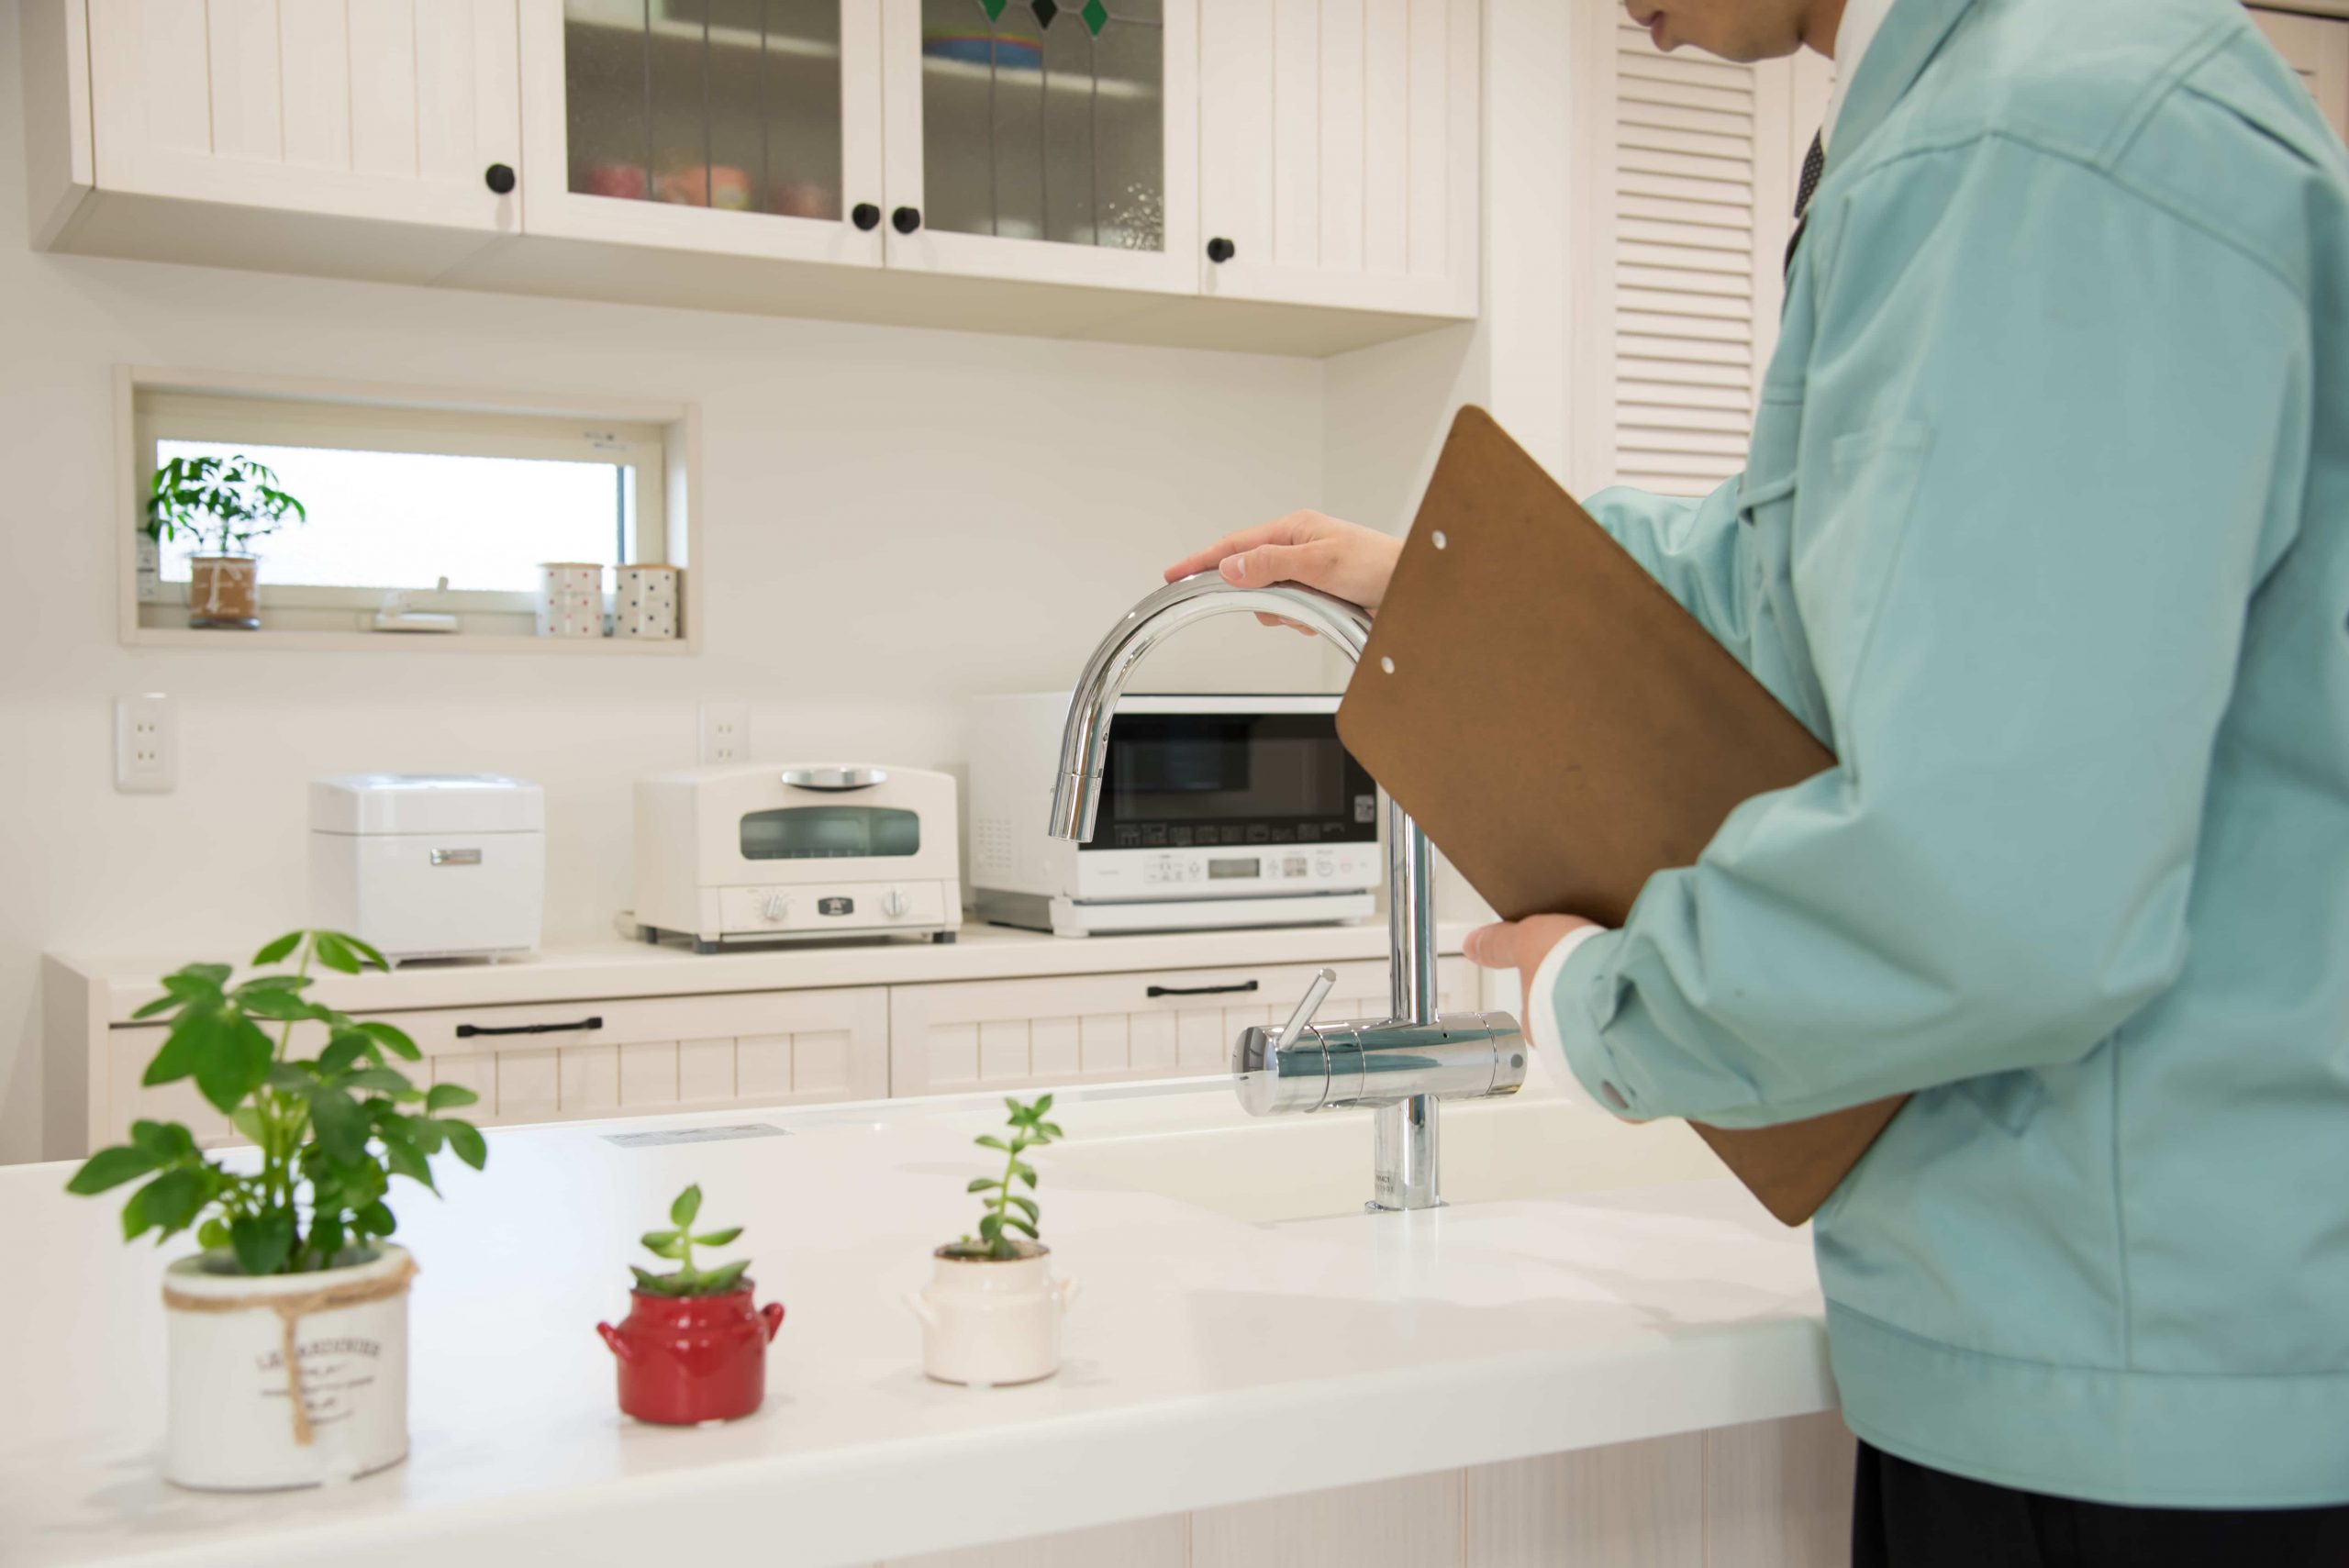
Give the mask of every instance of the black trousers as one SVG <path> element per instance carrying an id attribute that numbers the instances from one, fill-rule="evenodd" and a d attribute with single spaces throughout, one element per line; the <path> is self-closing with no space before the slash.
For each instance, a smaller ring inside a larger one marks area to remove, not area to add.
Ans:
<path id="1" fill-rule="evenodd" d="M 2342 1568 L 2349 1563 L 2349 1506 L 2276 1510 L 2200 1510 L 2118 1507 L 2028 1493 L 1941 1473 L 1882 1452 L 1864 1441 L 1859 1444 L 1854 1512 L 1852 1568 Z"/>

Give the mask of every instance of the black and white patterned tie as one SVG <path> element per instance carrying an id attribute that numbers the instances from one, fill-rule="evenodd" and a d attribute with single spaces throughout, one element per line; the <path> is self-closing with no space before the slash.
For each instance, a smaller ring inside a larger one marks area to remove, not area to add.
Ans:
<path id="1" fill-rule="evenodd" d="M 1823 175 L 1824 164 L 1823 128 L 1814 138 L 1802 165 L 1794 210 L 1795 228 L 1786 250 L 1785 267 L 1789 272 L 1806 226 L 1808 209 Z"/>

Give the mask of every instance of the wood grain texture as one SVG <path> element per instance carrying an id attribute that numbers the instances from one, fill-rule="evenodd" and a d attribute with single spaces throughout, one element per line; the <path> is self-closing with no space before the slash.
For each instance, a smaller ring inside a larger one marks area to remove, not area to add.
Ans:
<path id="1" fill-rule="evenodd" d="M 1704 1434 L 1685 1435 L 1481 1467 L 1466 1473 L 1465 1568 L 1705 1568 Z"/>
<path id="2" fill-rule="evenodd" d="M 1837 1412 L 1721 1429 L 1704 1434 L 1707 1449 L 1705 1515 L 1709 1543 L 1709 1568 L 1844 1568 L 1849 1561 L 1849 1536 L 1855 1441 Z"/>
<path id="3" fill-rule="evenodd" d="M 1184 1568 L 1190 1557 L 1188 1516 L 1174 1515 L 1051 1536 L 893 1560 L 875 1568 Z"/>
<path id="4" fill-rule="evenodd" d="M 1191 1568 L 1458 1568 L 1462 1562 L 1462 1477 L 1459 1472 L 1444 1472 L 1201 1511 L 1192 1516 Z"/>

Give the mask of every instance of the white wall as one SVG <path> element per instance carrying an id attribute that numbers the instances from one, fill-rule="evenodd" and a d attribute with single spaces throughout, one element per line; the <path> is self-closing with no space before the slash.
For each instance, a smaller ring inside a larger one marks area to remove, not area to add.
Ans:
<path id="1" fill-rule="evenodd" d="M 0 502 L 6 520 L 0 640 L 0 1161 L 38 1153 L 38 954 L 45 949 L 147 950 L 241 960 L 256 940 L 304 919 L 304 782 L 316 773 L 359 769 L 514 771 L 546 784 L 550 815 L 550 937 L 599 934 L 629 898 L 629 782 L 641 771 L 692 762 L 697 700 L 748 698 L 758 756 L 859 756 L 956 766 L 963 696 L 1065 683 L 1102 629 L 1177 556 L 1222 529 L 1321 501 L 1322 367 L 1314 362 L 491 296 L 45 255 L 27 248 L 15 6 L 0 7 Z M 111 373 L 119 362 L 696 400 L 703 409 L 707 651 L 699 659 L 513 657 L 403 651 L 333 655 L 131 650 L 114 639 L 115 489 Z M 1149 681 L 1159 687 L 1314 689 L 1326 674 L 1310 644 L 1234 619 L 1159 656 Z M 111 787 L 111 700 L 148 689 L 179 699 L 183 753 L 179 791 L 164 796 L 117 795 Z"/>

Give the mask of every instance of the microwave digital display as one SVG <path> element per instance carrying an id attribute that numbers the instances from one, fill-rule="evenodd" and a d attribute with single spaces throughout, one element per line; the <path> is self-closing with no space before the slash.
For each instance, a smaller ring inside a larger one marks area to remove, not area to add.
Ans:
<path id="1" fill-rule="evenodd" d="M 1376 838 L 1375 784 L 1337 739 L 1333 715 L 1326 713 L 1181 714 L 1120 712 L 1113 716 L 1092 848 L 1153 848 L 1369 842 Z"/>
<path id="2" fill-rule="evenodd" d="M 914 856 L 920 849 L 919 814 L 910 809 L 841 805 L 775 808 L 743 814 L 740 820 L 740 854 L 746 860 L 795 860 Z"/>

